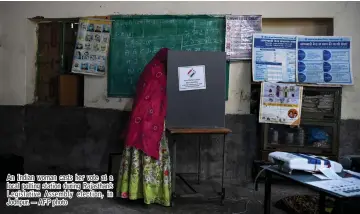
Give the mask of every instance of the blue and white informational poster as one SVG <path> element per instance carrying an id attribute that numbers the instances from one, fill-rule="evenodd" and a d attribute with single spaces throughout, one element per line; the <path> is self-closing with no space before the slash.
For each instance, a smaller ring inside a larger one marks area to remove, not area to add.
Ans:
<path id="1" fill-rule="evenodd" d="M 303 83 L 329 84 L 346 85 L 353 85 L 353 79 L 351 67 L 351 37 L 319 36 L 298 36 L 297 47 L 298 51 L 297 74 L 298 82 Z"/>
<path id="2" fill-rule="evenodd" d="M 291 35 L 263 34 L 254 34 L 253 37 L 252 65 L 252 69 L 253 81 L 257 82 L 261 81 L 274 82 L 295 82 L 296 78 L 296 40 L 297 36 Z"/>

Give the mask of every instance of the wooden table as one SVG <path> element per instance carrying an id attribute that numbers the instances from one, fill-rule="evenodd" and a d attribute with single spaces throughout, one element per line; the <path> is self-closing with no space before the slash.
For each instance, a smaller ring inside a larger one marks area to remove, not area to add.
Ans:
<path id="1" fill-rule="evenodd" d="M 221 204 L 223 204 L 225 197 L 224 179 L 225 169 L 225 142 L 227 134 L 231 133 L 231 130 L 226 128 L 167 128 L 166 131 L 172 146 L 172 172 L 171 170 L 172 176 L 172 190 L 171 203 L 174 207 L 174 200 L 176 197 L 176 175 L 192 190 L 195 197 L 200 196 L 195 189 L 182 177 L 181 173 L 176 173 L 176 138 L 175 140 L 176 135 L 211 135 L 216 134 L 223 135 L 222 163 L 221 193 L 218 193 L 218 196 L 221 200 Z M 198 183 L 200 183 L 201 161 L 201 145 L 199 139 L 198 146 L 199 151 L 197 167 L 198 169 L 197 173 L 187 173 L 190 174 L 197 174 Z"/>

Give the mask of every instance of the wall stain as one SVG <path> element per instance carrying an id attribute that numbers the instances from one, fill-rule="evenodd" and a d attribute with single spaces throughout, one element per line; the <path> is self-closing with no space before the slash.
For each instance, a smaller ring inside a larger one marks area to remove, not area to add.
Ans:
<path id="1" fill-rule="evenodd" d="M 251 94 L 249 93 L 247 93 L 242 90 L 241 89 L 240 96 L 240 100 L 245 101 L 250 101 L 251 99 Z"/>
<path id="2" fill-rule="evenodd" d="M 109 103 L 110 101 L 108 97 L 107 98 L 107 94 L 106 96 L 104 93 L 103 98 L 105 101 L 105 102 Z"/>

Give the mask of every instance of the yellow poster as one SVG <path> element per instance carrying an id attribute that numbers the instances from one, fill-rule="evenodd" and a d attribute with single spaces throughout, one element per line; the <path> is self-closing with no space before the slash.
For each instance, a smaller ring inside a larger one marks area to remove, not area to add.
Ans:
<path id="1" fill-rule="evenodd" d="M 268 82 L 263 82 L 261 86 L 260 106 L 259 115 L 259 123 L 270 123 L 292 125 L 300 125 L 301 111 L 303 87 L 292 84 L 272 83 Z"/>
<path id="2" fill-rule="evenodd" d="M 111 24 L 111 20 L 91 19 L 81 19 L 79 23 L 77 38 L 72 67 L 72 72 L 90 75 L 104 76 L 107 69 L 107 63 L 110 40 Z"/>

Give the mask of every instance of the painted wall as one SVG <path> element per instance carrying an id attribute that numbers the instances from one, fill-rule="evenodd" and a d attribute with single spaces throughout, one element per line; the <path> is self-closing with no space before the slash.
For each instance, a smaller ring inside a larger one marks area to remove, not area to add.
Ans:
<path id="1" fill-rule="evenodd" d="M 35 24 L 27 19 L 36 16 L 43 16 L 47 18 L 62 18 L 100 15 L 125 14 L 262 14 L 264 18 L 334 18 L 334 35 L 353 36 L 353 56 L 358 56 L 360 52 L 360 43 L 358 39 L 360 32 L 358 25 L 360 21 L 360 3 L 354 2 L 206 2 L 206 4 L 198 2 L 150 2 L 42 2 L 1 2 L 0 7 L 3 11 L 0 15 L 0 40 L 3 59 L 0 63 L 1 73 L 0 84 L 3 92 L 0 101 L 1 105 L 22 105 L 33 102 L 35 85 L 35 67 L 36 43 Z M 246 98 L 250 91 L 250 63 L 232 63 L 230 70 L 230 80 L 229 99 L 226 103 L 226 113 L 231 114 L 249 114 L 249 102 Z M 131 107 L 131 99 L 107 98 L 106 93 L 107 78 L 85 77 L 85 105 L 89 107 L 123 109 L 128 111 Z M 360 93 L 359 76 L 360 60 L 353 60 L 353 66 L 355 85 L 344 87 L 343 94 L 342 119 L 360 119 Z"/>
<path id="2" fill-rule="evenodd" d="M 3 35 L 4 35 L 2 26 L 3 26 L 1 19 L 0 22 L 0 66 L 4 65 L 3 64 L 3 42 L 4 40 Z M 4 77 L 4 69 L 1 69 L 0 67 L 0 104 L 3 103 L 3 85 L 4 87 L 2 80 L 3 75 Z M 1 7 L 1 2 L 0 5 L 0 14 L 4 13 L 3 12 L 3 7 Z"/>
<path id="3" fill-rule="evenodd" d="M 3 55 L 2 40 L 1 36 L 2 34 L 2 26 L 0 22 L 0 66 L 3 65 Z M 1 80 L 0 81 L 0 103 L 3 103 L 3 84 Z M 4 70 L 2 69 L 0 69 L 0 77 L 4 76 Z"/>

